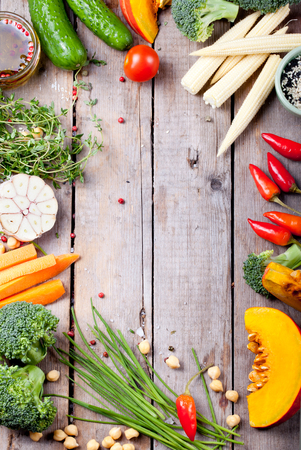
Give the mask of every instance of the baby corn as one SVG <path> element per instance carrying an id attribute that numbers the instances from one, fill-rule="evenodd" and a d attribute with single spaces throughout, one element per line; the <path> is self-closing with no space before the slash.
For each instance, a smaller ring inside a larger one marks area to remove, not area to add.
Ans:
<path id="1" fill-rule="evenodd" d="M 218 151 L 218 156 L 225 152 L 237 138 L 246 128 L 255 116 L 267 98 L 274 86 L 275 81 L 274 81 L 276 72 L 281 60 L 280 55 L 271 55 L 268 59 L 264 67 L 234 119 L 228 132 Z"/>
<path id="2" fill-rule="evenodd" d="M 180 84 L 193 95 L 197 94 L 225 59 L 225 57 L 215 58 L 217 57 L 203 57 L 198 59 L 182 79 Z M 227 32 L 214 44 L 230 41 L 244 37 L 254 24 L 260 15 L 260 12 L 256 12 L 248 16 L 233 27 Z"/>
<path id="3" fill-rule="evenodd" d="M 225 43 L 219 43 L 192 53 L 191 55 L 203 56 L 214 56 L 241 55 L 269 53 L 278 53 L 287 52 L 301 45 L 301 34 L 289 34 L 280 37 L 276 35 L 268 36 L 267 35 L 240 39 Z"/>
<path id="4" fill-rule="evenodd" d="M 290 10 L 289 5 L 280 8 L 274 13 L 270 13 L 265 15 L 254 27 L 247 35 L 247 37 L 252 37 L 256 36 L 267 35 L 271 33 L 289 14 Z M 245 57 L 243 56 L 229 56 L 219 68 L 212 79 L 211 84 L 215 83 L 224 76 L 237 64 Z"/>
<path id="5" fill-rule="evenodd" d="M 206 104 L 210 103 L 213 108 L 219 107 L 238 90 L 241 85 L 262 65 L 269 56 L 268 52 L 267 54 L 263 54 L 243 57 L 243 59 L 229 72 L 213 86 L 205 92 L 203 97 Z M 278 35 L 282 35 L 286 33 L 289 27 L 285 27 L 275 33 Z"/>

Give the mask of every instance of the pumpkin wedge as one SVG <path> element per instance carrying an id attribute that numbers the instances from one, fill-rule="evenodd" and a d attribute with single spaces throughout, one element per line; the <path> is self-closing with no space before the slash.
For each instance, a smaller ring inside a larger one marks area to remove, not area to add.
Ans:
<path id="1" fill-rule="evenodd" d="M 290 317 L 277 309 L 262 307 L 255 307 L 245 310 L 245 325 L 249 334 L 248 338 L 249 342 L 248 347 L 256 355 L 249 378 L 252 382 L 248 387 L 248 391 L 252 393 L 247 397 L 248 403 L 250 426 L 257 428 L 265 428 L 277 425 L 289 419 L 300 409 L 301 391 L 301 330 Z"/>
<path id="2" fill-rule="evenodd" d="M 262 284 L 265 288 L 270 293 L 277 298 L 295 309 L 301 312 L 301 270 L 293 270 L 278 263 L 270 262 L 266 268 L 262 278 Z"/>
<path id="3" fill-rule="evenodd" d="M 157 15 L 159 4 L 157 1 L 151 0 L 119 0 L 121 9 L 124 16 L 126 20 L 133 30 L 144 39 L 149 43 L 153 43 L 156 36 L 158 32 Z"/>

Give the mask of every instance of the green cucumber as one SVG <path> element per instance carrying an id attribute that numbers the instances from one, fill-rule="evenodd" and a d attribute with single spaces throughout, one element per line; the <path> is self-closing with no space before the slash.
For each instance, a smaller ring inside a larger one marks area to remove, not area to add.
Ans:
<path id="1" fill-rule="evenodd" d="M 102 0 L 67 0 L 68 5 L 84 24 L 98 37 L 111 47 L 117 50 L 128 50 L 133 44 L 133 39 L 131 34 L 127 27 L 122 22 L 106 5 Z"/>
<path id="2" fill-rule="evenodd" d="M 28 0 L 30 13 L 33 26 L 41 42 L 42 49 L 55 66 L 68 70 L 76 70 L 83 66 L 87 59 L 87 52 L 72 26 L 68 18 L 63 4 L 63 0 Z"/>

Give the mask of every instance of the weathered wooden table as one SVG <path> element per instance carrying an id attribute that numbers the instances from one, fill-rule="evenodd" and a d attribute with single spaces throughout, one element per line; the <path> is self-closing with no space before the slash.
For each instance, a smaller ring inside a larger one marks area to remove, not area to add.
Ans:
<path id="1" fill-rule="evenodd" d="M 152 343 L 151 359 L 156 369 L 178 393 L 182 392 L 186 380 L 197 371 L 191 351 L 193 345 L 202 362 L 213 362 L 221 367 L 224 389 L 236 388 L 240 395 L 239 403 L 232 405 L 220 394 L 211 393 L 219 423 L 224 424 L 228 414 L 235 412 L 243 418 L 240 429 L 247 450 L 297 450 L 299 443 L 299 414 L 277 428 L 265 431 L 252 430 L 248 423 L 246 388 L 254 356 L 247 350 L 247 336 L 244 326 L 244 311 L 251 306 L 269 306 L 281 309 L 301 324 L 301 315 L 278 301 L 270 301 L 254 293 L 243 281 L 242 263 L 250 252 L 259 252 L 274 246 L 255 236 L 247 222 L 247 217 L 261 221 L 263 212 L 276 208 L 264 201 L 256 190 L 248 169 L 249 162 L 255 164 L 267 171 L 266 154 L 268 147 L 260 137 L 261 132 L 270 132 L 301 141 L 300 119 L 292 116 L 281 107 L 273 93 L 256 118 L 227 154 L 217 159 L 216 153 L 235 113 L 241 104 L 254 80 L 245 85 L 219 111 L 206 106 L 200 96 L 191 96 L 180 85 L 181 78 L 196 59 L 187 55 L 198 47 L 179 34 L 168 11 L 160 14 L 161 27 L 155 45 L 161 60 L 160 72 L 154 80 L 143 84 L 118 81 L 123 72 L 124 54 L 110 49 L 77 20 L 77 30 L 89 53 L 108 62 L 106 67 L 90 66 L 87 80 L 94 86 L 91 92 L 80 91 L 75 114 L 70 113 L 66 125 L 69 133 L 73 124 L 83 133 L 93 130 L 88 107 L 83 100 L 98 98 L 94 111 L 103 119 L 104 150 L 88 162 L 84 184 L 77 182 L 75 187 L 66 185 L 58 192 L 59 212 L 56 227 L 38 242 L 48 252 L 59 254 L 70 251 L 70 231 L 76 234 L 74 249 L 82 256 L 72 271 L 61 276 L 68 294 L 50 307 L 60 320 L 57 336 L 59 347 L 67 348 L 67 342 L 61 333 L 70 329 L 70 306 L 74 303 L 76 313 L 88 339 L 93 338 L 85 324 L 91 323 L 90 298 L 113 327 L 121 329 L 134 347 L 140 339 L 127 331 L 142 326 L 147 337 Z M 55 102 L 56 110 L 71 107 L 73 74 L 54 67 L 44 56 L 39 71 L 26 86 L 17 90 L 16 95 L 27 100 L 36 97 L 43 103 Z M 0 450 L 62 449 L 63 445 L 52 440 L 52 431 L 68 424 L 66 415 L 72 409 L 66 400 L 55 399 L 59 411 L 53 425 L 38 444 L 31 441 L 25 434 L 1 428 Z M 56 368 L 62 375 L 58 383 L 46 384 L 46 391 L 88 399 L 78 387 L 69 385 L 66 368 L 59 363 L 53 350 L 41 366 L 46 371 Z M 84 450 L 88 440 L 94 438 L 101 442 L 110 427 L 80 422 L 78 441 Z M 12 11 L 29 18 L 27 0 L 0 0 L 0 10 Z M 194 382 L 193 391 L 199 408 L 209 416 L 206 399 L 200 382 Z M 172 345 L 182 365 L 179 370 L 170 370 L 163 361 Z M 290 26 L 293 31 L 300 30 L 301 7 L 294 6 L 290 18 L 298 18 Z M 300 163 L 284 161 L 286 165 L 301 184 Z M 136 442 L 136 449 L 160 448 L 144 437 Z M 230 26 L 225 22 L 215 26 L 214 40 Z M 286 196 L 287 204 L 300 208 L 299 196 Z M 74 414 L 97 419 L 95 415 L 75 406 Z M 118 0 L 107 2 L 120 15 Z M 122 125 L 117 122 L 120 115 L 126 120 Z M 117 202 L 120 197 L 126 200 L 123 206 Z M 102 291 L 106 295 L 101 300 L 97 294 Z M 144 43 L 134 35 L 135 43 Z M 96 349 L 102 353 L 101 345 L 97 343 Z"/>

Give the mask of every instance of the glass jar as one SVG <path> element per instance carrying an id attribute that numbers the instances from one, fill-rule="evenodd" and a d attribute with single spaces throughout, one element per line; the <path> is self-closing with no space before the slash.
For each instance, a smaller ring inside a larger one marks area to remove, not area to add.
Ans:
<path id="1" fill-rule="evenodd" d="M 35 72 L 37 69 L 41 54 L 41 48 L 39 39 L 35 31 L 30 23 L 20 16 L 10 12 L 0 11 L 0 41 L 4 42 L 5 38 L 9 32 L 12 34 L 8 42 L 11 42 L 12 48 L 10 53 L 4 53 L 4 45 L 0 49 L 0 61 L 1 65 L 0 74 L 0 88 L 5 89 L 12 89 L 24 85 Z M 9 63 L 10 65 L 9 54 L 13 59 L 17 51 L 24 50 L 16 47 L 18 47 L 17 43 L 14 43 L 14 39 L 19 42 L 24 35 L 24 42 L 27 41 L 29 51 L 24 55 L 22 55 L 24 61 L 17 70 L 10 70 Z M 8 61 L 6 69 L 4 67 L 6 63 L 5 59 Z M 14 32 L 14 27 L 16 27 L 16 32 Z M 6 28 L 6 26 L 11 28 Z"/>

